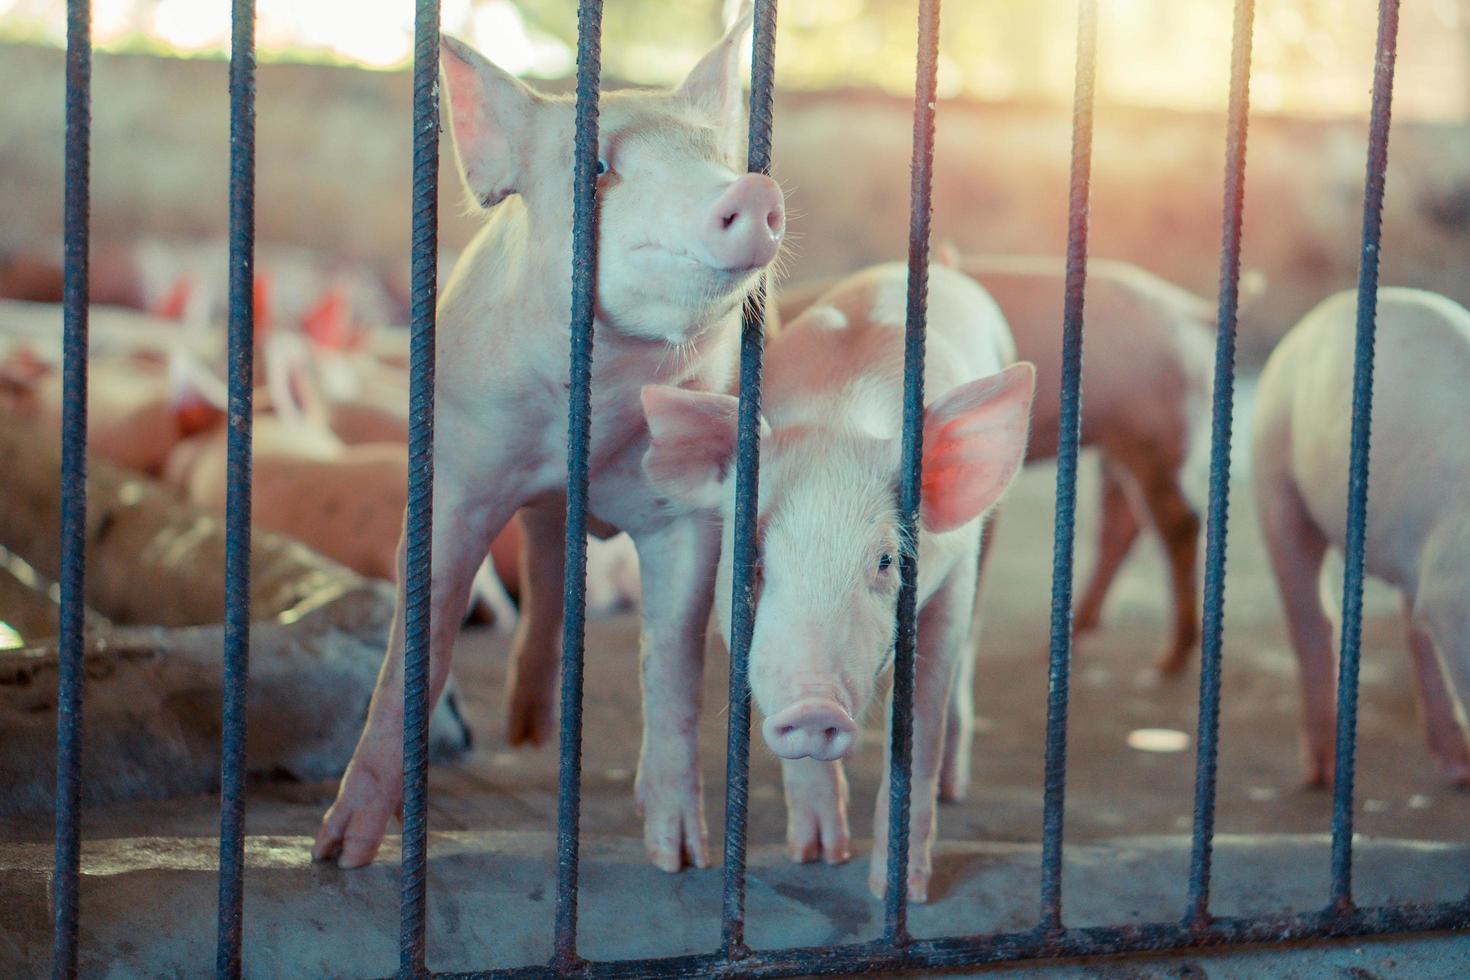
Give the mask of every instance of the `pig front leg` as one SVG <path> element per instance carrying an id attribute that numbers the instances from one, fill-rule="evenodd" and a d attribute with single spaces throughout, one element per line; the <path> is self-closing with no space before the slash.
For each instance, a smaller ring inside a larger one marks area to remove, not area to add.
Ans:
<path id="1" fill-rule="evenodd" d="M 912 721 L 913 727 L 910 808 L 910 834 L 906 877 L 909 902 L 927 902 L 932 868 L 932 848 L 937 829 L 937 809 L 947 713 L 952 687 L 970 630 L 978 562 L 962 562 L 924 606 L 919 615 Z M 879 899 L 885 895 L 887 880 L 892 698 L 890 694 L 887 726 L 890 736 L 874 819 L 874 846 L 870 865 L 869 888 Z"/>
<path id="2" fill-rule="evenodd" d="M 636 800 L 644 819 L 645 846 L 650 860 L 661 869 L 675 873 L 687 863 L 700 868 L 709 867 L 708 835 L 703 804 L 697 728 L 700 709 L 706 631 L 713 600 L 713 583 L 719 551 L 719 528 L 715 522 L 695 517 L 680 520 L 634 537 L 641 569 L 643 607 L 640 658 L 644 718 L 643 737 L 635 786 Z"/>
<path id="3" fill-rule="evenodd" d="M 981 626 L 985 572 L 993 547 L 997 513 L 993 510 L 983 526 L 976 576 L 971 624 L 967 645 L 961 652 L 955 680 L 952 687 L 950 706 L 946 719 L 939 793 L 940 800 L 947 802 L 962 801 L 967 795 L 970 781 L 974 725 L 974 672 Z"/>
<path id="4" fill-rule="evenodd" d="M 520 552 L 521 614 L 511 648 L 506 687 L 506 713 L 507 739 L 510 745 L 540 745 L 553 738 L 559 668 L 558 650 L 564 613 L 565 499 L 560 497 L 521 510 L 522 538 Z"/>
<path id="5" fill-rule="evenodd" d="M 1327 786 L 1332 780 L 1335 758 L 1335 696 L 1337 680 L 1337 656 L 1333 642 L 1333 628 L 1323 608 L 1318 584 L 1327 546 L 1326 538 L 1312 519 L 1291 478 L 1281 471 L 1283 455 L 1258 445 L 1255 457 L 1255 486 L 1259 519 L 1279 591 L 1299 669 L 1303 782 L 1309 786 Z"/>
<path id="6" fill-rule="evenodd" d="M 405 613 L 405 543 L 400 540 L 397 558 L 397 590 L 388 648 L 370 703 L 366 725 L 338 788 L 337 798 L 324 816 L 311 853 L 314 860 L 335 860 L 341 868 L 358 868 L 374 861 L 391 817 L 402 814 L 402 788 Z M 498 508 L 444 492 L 443 484 L 436 488 L 432 550 L 430 656 L 430 705 L 436 704 L 448 679 L 454 640 L 458 633 L 475 572 L 486 553 L 493 533 L 512 515 L 514 507 Z"/>
<path id="7" fill-rule="evenodd" d="M 848 784 L 840 761 L 825 762 L 808 757 L 796 760 L 782 760 L 783 781 L 787 811 L 787 832 L 788 856 L 796 863 L 809 863 L 820 859 L 829 864 L 841 864 L 850 859 L 850 837 L 847 813 Z"/>

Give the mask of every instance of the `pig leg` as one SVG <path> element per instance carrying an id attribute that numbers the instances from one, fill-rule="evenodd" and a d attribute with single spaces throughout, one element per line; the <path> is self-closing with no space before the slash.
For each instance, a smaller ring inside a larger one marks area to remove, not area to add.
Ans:
<path id="1" fill-rule="evenodd" d="M 1102 465 L 1102 476 L 1098 557 L 1094 570 L 1074 616 L 1074 632 L 1080 634 L 1095 630 L 1100 624 L 1100 616 L 1108 590 L 1142 529 L 1124 483 L 1128 478 L 1115 463 L 1105 458 Z"/>
<path id="2" fill-rule="evenodd" d="M 1293 648 L 1298 660 L 1302 713 L 1301 728 L 1304 783 L 1309 786 L 1324 786 L 1331 782 L 1334 764 L 1337 657 L 1333 642 L 1333 628 L 1322 605 L 1319 584 L 1327 543 L 1324 535 L 1313 521 L 1290 478 L 1279 472 L 1279 458 L 1257 451 L 1255 484 L 1259 518 L 1287 620 Z"/>
<path id="3" fill-rule="evenodd" d="M 337 798 L 325 815 L 311 851 L 314 861 L 335 859 L 341 868 L 357 868 L 373 862 L 391 817 L 402 814 L 402 789 L 405 610 L 405 542 L 400 540 L 397 558 L 397 593 L 387 652 L 374 689 L 364 729 L 338 789 Z M 487 551 L 492 535 L 515 510 L 447 492 L 443 481 L 436 488 L 432 541 L 430 657 L 430 704 L 436 703 L 448 679 L 454 640 L 458 633 L 474 574 Z"/>
<path id="4" fill-rule="evenodd" d="M 1178 469 L 1156 465 L 1135 474 L 1153 524 L 1161 539 L 1169 569 L 1173 599 L 1173 634 L 1156 663 L 1162 673 L 1175 673 L 1185 665 L 1198 637 L 1198 598 L 1197 567 L 1200 519 L 1180 488 Z"/>
<path id="5" fill-rule="evenodd" d="M 976 577 L 975 595 L 969 641 L 961 651 L 946 721 L 940 780 L 939 799 L 946 802 L 960 801 L 966 797 L 970 780 L 974 724 L 974 683 L 975 661 L 978 655 L 983 600 L 984 574 L 993 547 L 996 513 L 992 511 L 983 527 Z"/>
<path id="6" fill-rule="evenodd" d="M 1467 746 L 1466 737 L 1457 718 L 1455 701 L 1447 686 L 1433 639 L 1427 631 L 1413 621 L 1411 603 L 1406 601 L 1406 610 L 1408 641 L 1420 696 L 1420 703 L 1429 747 L 1445 775 L 1453 784 L 1463 787 L 1470 786 L 1470 750 Z"/>
<path id="7" fill-rule="evenodd" d="M 787 832 L 788 854 L 792 862 L 811 863 L 819 858 L 829 864 L 841 864 L 850 859 L 850 837 L 847 815 L 848 787 L 841 761 L 826 762 L 810 758 L 781 761 L 787 811 Z"/>
<path id="8" fill-rule="evenodd" d="M 962 563 L 922 608 L 919 619 L 912 721 L 910 832 L 906 877 L 909 902 L 927 902 L 932 866 L 932 847 L 937 829 L 937 805 L 947 710 L 953 685 L 971 627 L 978 563 Z M 888 727 L 890 737 L 874 820 L 874 847 L 870 863 L 869 888 L 880 899 L 886 893 L 891 742 L 891 695 Z"/>
<path id="9" fill-rule="evenodd" d="M 635 786 L 636 800 L 644 818 L 645 845 L 650 860 L 662 870 L 677 872 L 686 862 L 700 868 L 709 866 L 708 838 L 702 796 L 702 778 L 699 766 L 697 725 L 700 709 L 706 629 L 713 601 L 714 575 L 720 547 L 719 529 L 706 520 L 690 518 L 675 521 L 654 531 L 635 535 L 641 571 L 643 607 L 640 661 L 644 717 L 643 737 Z"/>
<path id="10" fill-rule="evenodd" d="M 540 745 L 553 738 L 559 667 L 558 651 L 564 611 L 565 500 L 559 496 L 555 501 L 521 509 L 520 577 L 522 611 L 511 648 L 506 687 L 507 739 L 510 745 Z"/>

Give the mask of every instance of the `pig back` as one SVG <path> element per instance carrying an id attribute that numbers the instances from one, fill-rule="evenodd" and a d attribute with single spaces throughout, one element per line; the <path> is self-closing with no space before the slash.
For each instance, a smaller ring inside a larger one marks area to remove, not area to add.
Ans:
<path id="1" fill-rule="evenodd" d="M 1470 312 L 1444 297 L 1418 290 L 1389 288 L 1379 291 L 1370 456 L 1367 546 L 1369 571 L 1402 585 L 1413 580 L 1426 536 L 1459 505 L 1470 468 L 1470 442 L 1452 435 L 1470 414 Z M 1288 450 L 1291 475 L 1316 523 L 1339 548 L 1345 540 L 1357 295 L 1350 291 L 1337 294 L 1318 306 L 1284 339 L 1262 375 L 1260 400 L 1263 406 L 1282 405 L 1289 436 Z"/>
<path id="2" fill-rule="evenodd" d="M 1081 444 L 1146 447 L 1156 455 L 1184 458 L 1191 433 L 1208 411 L 1213 341 L 1210 304 L 1134 266 L 1100 259 L 1089 264 L 1084 306 Z M 1018 359 L 1036 364 L 1037 380 L 1027 461 L 1053 457 L 1057 450 L 1061 383 L 1065 270 L 1060 259 L 982 256 L 965 260 L 963 268 L 990 292 L 1003 312 L 1015 341 Z"/>
<path id="3" fill-rule="evenodd" d="M 785 324 L 767 348 L 765 396 L 766 416 L 774 427 L 795 424 L 830 425 L 845 419 L 847 427 L 880 437 L 897 437 L 901 422 L 908 267 L 893 263 L 865 270 L 825 292 L 795 320 Z M 997 373 L 1015 359 L 1014 347 L 999 308 L 983 288 L 966 276 L 945 267 L 930 266 L 925 371 L 925 395 L 927 404 L 962 383 Z"/>

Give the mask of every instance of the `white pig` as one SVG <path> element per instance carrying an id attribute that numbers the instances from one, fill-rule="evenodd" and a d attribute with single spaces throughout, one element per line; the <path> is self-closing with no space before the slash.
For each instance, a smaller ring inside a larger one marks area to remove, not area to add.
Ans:
<path id="1" fill-rule="evenodd" d="M 1470 786 L 1470 759 L 1464 727 L 1470 696 L 1470 446 L 1457 429 L 1470 415 L 1470 311 L 1443 296 L 1413 289 L 1387 288 L 1379 292 L 1365 570 L 1400 589 L 1431 751 L 1453 783 Z M 1309 785 L 1326 784 L 1333 777 L 1337 651 L 1318 585 L 1327 547 L 1345 547 L 1356 294 L 1344 291 L 1323 302 L 1287 335 L 1271 356 L 1261 378 L 1254 427 L 1254 483 L 1261 524 L 1278 584 L 1300 669 L 1304 778 Z"/>
<path id="2" fill-rule="evenodd" d="M 892 657 L 899 576 L 898 487 L 907 266 L 877 266 L 842 283 L 781 333 L 767 350 L 759 509 L 759 589 L 750 658 L 750 689 L 765 718 L 761 734 L 783 763 L 788 809 L 788 851 L 793 860 L 845 861 L 850 851 L 841 760 L 857 742 L 858 726 Z M 1035 371 L 1029 363 L 1014 364 L 1014 345 L 997 306 L 980 286 L 960 273 L 936 265 L 930 271 L 922 493 L 918 550 L 919 631 L 914 711 L 912 830 L 906 888 L 914 902 L 927 898 L 940 783 L 943 753 L 951 688 L 968 647 L 983 518 L 1010 485 L 1024 456 Z M 643 465 L 669 498 L 695 510 L 723 508 L 725 532 L 716 595 L 721 623 L 729 636 L 732 569 L 736 398 L 653 386 L 643 396 L 654 441 Z M 877 805 L 870 887 L 881 896 L 886 862 L 887 773 Z M 951 731 L 947 737 L 969 740 L 970 731 Z"/>
<path id="3" fill-rule="evenodd" d="M 1095 259 L 1089 262 L 1086 295 L 1086 354 L 1083 363 L 1080 445 L 1097 449 L 1103 460 L 1097 564 L 1075 608 L 1074 627 L 1079 634 L 1098 628 L 1107 592 L 1146 522 L 1158 533 L 1166 560 L 1173 601 L 1172 629 L 1156 661 L 1161 671 L 1172 674 L 1185 666 L 1198 635 L 1197 568 L 1200 522 L 1197 502 L 1190 500 L 1186 479 L 1208 451 L 1214 348 L 1214 305 L 1130 263 Z M 938 261 L 976 279 L 998 303 L 1013 333 L 1019 357 L 1037 365 L 1037 388 L 1027 462 L 1054 458 L 1058 443 L 1065 263 L 1058 258 L 990 255 L 961 256 L 951 245 L 937 249 Z M 787 319 L 814 302 L 825 288 L 818 282 L 779 291 L 780 314 Z"/>
<path id="4" fill-rule="evenodd" d="M 765 175 L 741 174 L 743 104 L 739 81 L 739 47 L 751 21 L 750 8 L 675 92 L 610 92 L 601 103 L 596 347 L 591 392 L 590 510 L 600 526 L 626 530 L 638 548 L 644 603 L 641 648 L 645 724 L 635 792 L 643 811 L 645 844 L 651 861 L 669 871 L 710 863 L 696 733 L 704 643 L 719 545 L 719 529 L 701 519 L 670 512 L 648 483 L 640 464 L 649 440 L 638 393 L 650 382 L 721 391 L 732 382 L 742 303 L 778 253 L 786 224 L 780 187 Z M 489 211 L 485 227 L 461 257 L 439 303 L 430 672 L 433 699 L 444 689 L 465 596 L 494 536 L 518 510 L 532 559 L 522 580 L 521 624 L 512 647 L 510 731 L 552 732 L 557 637 L 560 630 L 568 415 L 573 101 L 535 93 L 462 43 L 446 37 L 441 51 L 449 121 L 464 181 L 474 201 Z M 404 592 L 400 574 L 397 613 L 364 733 L 316 839 L 313 855 L 351 868 L 371 862 L 401 799 Z"/>

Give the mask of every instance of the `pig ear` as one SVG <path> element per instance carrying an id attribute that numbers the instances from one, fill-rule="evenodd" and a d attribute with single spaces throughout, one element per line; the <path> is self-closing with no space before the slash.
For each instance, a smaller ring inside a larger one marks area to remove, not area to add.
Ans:
<path id="1" fill-rule="evenodd" d="M 176 350 L 169 356 L 168 375 L 171 406 L 180 431 L 184 436 L 192 435 L 210 428 L 225 416 L 228 398 L 226 386 L 195 358 Z"/>
<path id="2" fill-rule="evenodd" d="M 489 208 L 520 189 L 523 142 L 530 128 L 530 117 L 540 98 L 523 84 L 462 41 L 448 35 L 441 36 L 441 67 L 449 104 L 450 123 L 462 177 L 473 199 L 482 207 Z"/>
<path id="3" fill-rule="evenodd" d="M 733 140 L 739 137 L 744 108 L 740 79 L 740 70 L 743 42 L 753 23 L 753 9 L 750 1 L 746 0 L 725 34 L 691 71 L 679 88 L 679 93 L 712 118 L 719 129 Z"/>
<path id="4" fill-rule="evenodd" d="M 921 511 L 923 527 L 935 534 L 953 530 L 980 517 L 999 500 L 1018 472 L 1024 458 L 1035 379 L 1034 365 L 1023 362 L 1010 366 L 1001 373 L 959 386 L 929 406 L 925 411 Z"/>
<path id="5" fill-rule="evenodd" d="M 650 433 L 650 447 L 643 460 L 644 471 L 657 489 L 670 498 L 697 508 L 707 508 L 719 505 L 722 483 L 733 468 L 738 432 L 738 399 L 730 395 L 695 391 L 651 384 L 642 389 L 642 401 Z M 769 428 L 762 419 L 761 436 L 769 434 Z"/>
<path id="6" fill-rule="evenodd" d="M 265 348 L 266 384 L 273 409 L 283 418 L 296 422 L 315 421 L 323 417 L 325 412 L 312 372 L 312 355 L 308 344 L 299 335 L 282 333 L 271 337 Z"/>

